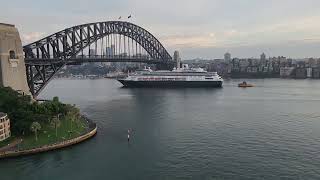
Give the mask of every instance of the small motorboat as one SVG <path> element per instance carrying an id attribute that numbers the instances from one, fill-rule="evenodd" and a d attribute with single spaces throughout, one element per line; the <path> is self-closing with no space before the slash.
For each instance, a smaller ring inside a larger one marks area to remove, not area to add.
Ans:
<path id="1" fill-rule="evenodd" d="M 250 84 L 249 84 L 245 81 L 241 82 L 243 83 L 238 84 L 238 87 L 244 88 L 249 87 L 254 87 L 254 85 Z"/>

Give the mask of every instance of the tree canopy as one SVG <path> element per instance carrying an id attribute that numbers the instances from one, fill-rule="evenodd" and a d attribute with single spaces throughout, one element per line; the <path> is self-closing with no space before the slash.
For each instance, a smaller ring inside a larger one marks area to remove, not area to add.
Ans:
<path id="1" fill-rule="evenodd" d="M 11 128 L 12 134 L 17 135 L 24 135 L 32 133 L 30 129 L 31 124 L 35 121 L 39 122 L 41 124 L 46 124 L 50 123 L 50 119 L 54 116 L 59 114 L 64 115 L 71 111 L 78 111 L 76 107 L 66 104 L 61 103 L 58 98 L 59 97 L 54 97 L 52 101 L 47 101 L 40 103 L 33 100 L 30 96 L 21 94 L 8 87 L 0 87 L 0 111 L 8 114 L 11 122 Z"/>

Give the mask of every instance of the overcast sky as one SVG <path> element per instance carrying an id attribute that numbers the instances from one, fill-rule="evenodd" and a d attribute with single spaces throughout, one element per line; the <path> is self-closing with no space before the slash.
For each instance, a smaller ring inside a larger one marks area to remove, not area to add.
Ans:
<path id="1" fill-rule="evenodd" d="M 258 57 L 263 51 L 269 56 L 277 56 L 282 55 L 295 58 L 304 57 L 320 57 L 320 0 L 314 0 L 30 0 L 26 1 L 16 0 L 11 0 L 0 4 L 0 22 L 15 24 L 19 29 L 24 44 L 34 41 L 63 29 L 80 24 L 99 21 L 117 20 L 119 16 L 126 17 L 131 14 L 133 18 L 129 21 L 145 28 L 161 41 L 171 54 L 175 50 L 180 50 L 183 58 L 187 59 L 200 57 L 205 58 L 221 58 L 226 51 L 230 52 L 233 57 Z"/>

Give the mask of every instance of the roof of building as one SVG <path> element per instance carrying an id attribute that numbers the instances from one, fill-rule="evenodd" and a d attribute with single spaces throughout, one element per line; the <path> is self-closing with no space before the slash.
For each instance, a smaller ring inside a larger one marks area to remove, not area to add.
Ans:
<path id="1" fill-rule="evenodd" d="M 0 118 L 1 118 L 7 115 L 6 113 L 0 112 Z"/>

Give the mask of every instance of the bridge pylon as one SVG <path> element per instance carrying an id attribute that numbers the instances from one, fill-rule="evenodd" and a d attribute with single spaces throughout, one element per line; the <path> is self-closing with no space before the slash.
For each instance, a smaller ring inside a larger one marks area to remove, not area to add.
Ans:
<path id="1" fill-rule="evenodd" d="M 25 66 L 23 50 L 21 41 L 19 33 L 17 29 L 14 25 L 0 23 L 0 86 L 5 87 L 10 87 L 15 90 L 19 91 L 23 93 L 31 95 L 27 82 L 26 71 L 26 66 Z"/>

